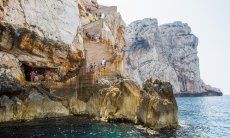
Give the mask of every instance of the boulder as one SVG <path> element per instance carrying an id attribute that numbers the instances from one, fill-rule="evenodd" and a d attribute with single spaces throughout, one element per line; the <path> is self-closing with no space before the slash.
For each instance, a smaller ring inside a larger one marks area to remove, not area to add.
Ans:
<path id="1" fill-rule="evenodd" d="M 152 79 L 152 78 L 148 80 L 143 84 L 143 94 L 141 99 L 141 103 L 139 107 L 139 110 L 137 114 L 140 121 L 145 125 L 156 129 L 165 128 L 172 128 L 177 126 L 178 122 L 178 109 L 176 101 L 173 95 L 173 91 L 172 86 L 169 82 L 163 82 L 157 79 Z"/>

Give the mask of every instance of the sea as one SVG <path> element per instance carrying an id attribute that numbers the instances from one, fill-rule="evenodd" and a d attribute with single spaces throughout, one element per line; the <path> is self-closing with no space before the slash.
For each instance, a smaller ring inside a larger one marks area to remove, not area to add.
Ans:
<path id="1" fill-rule="evenodd" d="M 221 97 L 198 97 L 176 98 L 179 109 L 179 115 L 178 115 L 181 128 L 172 130 L 163 130 L 159 132 L 154 132 L 154 134 L 149 134 L 145 129 L 140 129 L 133 124 L 129 123 L 110 123 L 102 122 L 86 118 L 87 117 L 73 117 L 57 118 L 37 120 L 26 122 L 16 122 L 6 123 L 0 124 L 0 137 L 13 137 L 17 138 L 22 137 L 52 137 L 89 138 L 144 138 L 153 137 L 166 138 L 170 137 L 193 138 L 230 138 L 230 96 L 223 96 Z"/>

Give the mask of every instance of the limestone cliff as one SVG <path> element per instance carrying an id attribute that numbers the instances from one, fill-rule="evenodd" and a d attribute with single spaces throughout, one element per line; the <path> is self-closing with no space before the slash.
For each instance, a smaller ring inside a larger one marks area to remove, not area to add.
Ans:
<path id="1" fill-rule="evenodd" d="M 79 15 L 78 5 L 77 1 L 73 0 L 63 0 L 59 1 L 53 0 L 49 1 L 45 0 L 32 1 L 28 0 L 23 1 L 19 0 L 5 0 L 0 2 L 1 13 L 0 22 L 0 47 L 1 51 L 4 51 L 15 56 L 20 62 L 29 66 L 38 67 L 50 68 L 54 69 L 58 69 L 62 76 L 66 75 L 70 70 L 76 70 L 77 66 L 84 57 L 83 42 L 80 41 L 81 37 L 78 30 L 80 26 L 80 22 Z"/>
<path id="2" fill-rule="evenodd" d="M 170 128 L 174 128 L 178 127 L 178 121 L 177 117 L 178 111 L 177 105 L 175 99 L 173 95 L 173 90 L 171 84 L 151 79 L 146 82 L 145 86 L 142 90 L 135 85 L 132 81 L 121 79 L 110 81 L 103 79 L 98 81 L 95 86 L 90 87 L 94 89 L 89 89 L 83 92 L 87 93 L 83 95 L 77 93 L 76 97 L 72 97 L 70 104 L 71 111 L 75 114 L 88 114 L 96 116 L 104 120 L 124 120 L 134 122 L 148 127 L 153 129 Z"/>
<path id="3" fill-rule="evenodd" d="M 222 95 L 220 90 L 207 85 L 200 79 L 199 60 L 197 54 L 198 38 L 191 33 L 191 28 L 185 23 L 180 22 L 176 22 L 159 26 L 156 19 L 144 19 L 132 23 L 127 27 L 126 42 L 127 72 L 130 77 L 136 82 L 140 85 L 146 80 L 151 77 L 158 78 L 162 80 L 170 82 L 173 86 L 175 91 L 175 95 L 182 96 L 194 96 L 217 95 Z"/>
<path id="4" fill-rule="evenodd" d="M 149 80 L 144 89 L 140 89 L 132 81 L 128 80 L 123 76 L 124 71 L 125 25 L 116 7 L 109 7 L 98 4 L 96 0 L 4 0 L 0 2 L 0 99 L 0 122 L 8 121 L 50 117 L 57 117 L 71 115 L 90 115 L 102 120 L 127 120 L 145 125 L 154 129 L 167 128 L 174 128 L 178 126 L 177 115 L 178 111 L 172 88 L 170 84 L 156 80 Z M 36 80 L 32 80 L 30 74 L 33 70 L 36 74 Z M 106 67 L 100 65 L 102 58 L 106 59 Z M 94 67 L 93 71 L 87 67 L 94 62 Z"/>
<path id="5" fill-rule="evenodd" d="M 68 99 L 58 99 L 53 96 L 47 95 L 37 87 L 32 88 L 29 93 L 9 97 L 4 95 L 0 97 L 1 110 L 0 111 L 0 122 L 18 120 L 29 120 L 35 118 L 54 117 L 58 117 L 70 115 L 81 115 L 92 116 L 103 121 L 127 121 L 142 125 L 155 130 L 166 128 L 178 128 L 178 110 L 176 101 L 173 95 L 173 90 L 171 84 L 151 79 L 146 82 L 143 90 L 141 90 L 132 82 L 124 79 L 110 81 L 103 79 L 89 86 L 84 86 L 84 91 L 77 91 Z"/>

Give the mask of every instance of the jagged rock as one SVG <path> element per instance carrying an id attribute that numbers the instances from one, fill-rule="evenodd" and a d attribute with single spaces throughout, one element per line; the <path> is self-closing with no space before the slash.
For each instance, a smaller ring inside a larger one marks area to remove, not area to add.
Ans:
<path id="1" fill-rule="evenodd" d="M 70 108 L 73 114 L 79 115 L 80 114 L 84 114 L 96 116 L 102 120 L 127 120 L 138 123 L 139 122 L 144 124 L 144 125 L 154 129 L 157 129 L 169 127 L 177 127 L 178 124 L 177 119 L 177 114 L 178 110 L 177 105 L 175 99 L 173 95 L 173 91 L 172 86 L 168 83 L 162 82 L 158 80 L 154 81 L 150 80 L 151 81 L 147 81 L 143 92 L 141 92 L 139 87 L 137 87 L 132 81 L 127 81 L 121 82 L 115 86 L 106 87 L 102 88 L 99 85 L 99 90 L 97 86 L 91 87 L 92 94 L 88 100 L 84 101 L 79 98 L 77 92 L 76 96 L 71 99 L 70 104 Z M 160 88 L 156 91 L 152 86 L 156 86 Z"/>
<path id="2" fill-rule="evenodd" d="M 98 80 L 98 85 L 101 87 L 108 87 L 112 86 L 112 82 L 103 78 Z"/>
<path id="3" fill-rule="evenodd" d="M 69 70 L 76 70 L 80 61 L 84 59 L 84 53 L 83 42 L 82 37 L 80 31 L 80 21 L 79 16 L 78 1 L 74 0 L 62 0 L 58 1 L 54 0 L 45 0 L 33 1 L 27 0 L 23 1 L 19 0 L 5 0 L 0 3 L 1 14 L 0 21 L 0 49 L 10 53 L 16 56 L 22 62 L 27 64 L 27 65 L 39 67 L 60 68 L 60 70 L 65 70 L 65 72 L 61 73 L 64 77 Z"/>
<path id="4" fill-rule="evenodd" d="M 18 59 L 13 55 L 5 52 L 0 52 L 0 58 L 1 56 L 0 61 L 1 68 L 0 71 L 0 75 L 5 74 L 5 75 L 13 77 L 17 79 L 17 80 L 21 80 L 22 74 L 21 70 L 20 69 L 20 63 Z"/>
<path id="5" fill-rule="evenodd" d="M 155 128 L 161 128 L 172 127 L 177 124 L 178 119 L 177 116 L 178 113 L 178 109 L 175 98 L 174 99 L 172 86 L 171 84 L 167 82 L 163 82 L 159 80 L 153 80 L 152 78 L 148 80 L 143 84 L 144 93 L 141 99 L 141 102 L 138 113 L 138 119 L 146 125 Z M 172 122 L 169 125 L 168 122 Z"/>
<path id="6" fill-rule="evenodd" d="M 87 38 L 92 36 L 92 37 L 96 39 L 98 42 L 99 38 L 102 43 L 107 43 L 108 47 L 112 47 L 112 48 L 114 52 L 119 58 L 123 57 L 125 42 L 124 35 L 125 37 L 125 26 L 126 26 L 121 16 L 117 11 L 117 7 L 115 6 L 107 6 L 99 5 L 97 2 L 88 0 L 79 0 L 79 5 L 81 24 L 82 24 L 83 32 L 86 34 L 85 37 L 86 40 L 90 38 Z"/>
<path id="7" fill-rule="evenodd" d="M 1 122 L 5 121 L 9 121 L 10 120 L 14 117 L 13 108 L 13 101 L 9 99 L 10 98 L 6 96 L 2 96 L 0 99 L 1 106 L 0 111 L 1 117 L 0 115 L 0 120 Z"/>
<path id="8" fill-rule="evenodd" d="M 24 114 L 25 118 L 31 119 L 36 118 L 53 117 L 65 116 L 69 115 L 69 110 L 65 107 L 61 104 L 63 103 L 53 101 L 51 100 L 47 97 L 45 97 L 40 94 L 36 92 L 31 92 L 27 99 L 26 99 L 25 103 L 27 106 L 24 110 L 25 113 Z"/>
<path id="9" fill-rule="evenodd" d="M 5 9 L 2 11 L 3 16 L 1 17 L 3 21 L 23 27 L 29 27 L 30 30 L 34 31 L 42 37 L 56 41 L 60 41 L 68 44 L 72 43 L 77 33 L 77 30 L 80 24 L 79 19 L 79 12 L 76 0 L 62 0 L 58 1 L 54 0 L 42 0 L 36 1 L 32 0 L 27 0 L 23 1 L 19 0 L 8 0 L 2 3 L 0 8 Z"/>
<path id="10" fill-rule="evenodd" d="M 14 78 L 10 77 L 11 76 L 7 76 L 4 74 L 2 75 L 0 75 L 0 83 L 1 81 L 0 88 L 0 92 L 1 96 L 3 94 L 11 95 L 12 94 L 23 92 L 25 91 L 25 87 L 22 86 L 19 81 Z"/>
<path id="11" fill-rule="evenodd" d="M 36 118 L 54 117 L 67 116 L 69 115 L 69 110 L 65 107 L 59 102 L 56 102 L 51 100 L 47 97 L 40 94 L 35 91 L 34 91 L 30 93 L 27 99 L 23 101 L 16 97 L 15 97 L 11 99 L 10 98 L 6 96 L 2 96 L 0 99 L 0 120 L 1 122 L 17 120 L 28 120 Z"/>
<path id="12" fill-rule="evenodd" d="M 26 91 L 19 94 L 9 95 L 0 93 L 0 122 L 25 119 L 66 116 L 72 114 L 80 115 L 82 114 L 91 115 L 102 120 L 128 120 L 137 123 L 142 123 L 147 126 L 156 129 L 167 127 L 177 127 L 177 106 L 173 97 L 171 85 L 159 81 L 153 82 L 158 86 L 151 87 L 142 91 L 133 82 L 116 77 L 123 75 L 123 68 L 125 40 L 125 25 L 120 15 L 117 11 L 117 7 L 110 7 L 99 5 L 96 0 L 40 0 L 36 1 L 30 0 L 4 0 L 0 2 L 0 65 L 3 76 L 0 80 L 4 82 L 0 86 L 7 85 L 7 88 L 1 87 L 8 91 L 19 91 L 20 88 L 11 86 L 17 86 L 16 82 L 21 85 L 24 80 L 30 81 L 29 73 L 33 70 L 38 71 L 39 75 L 44 78 L 44 82 L 39 81 L 34 83 L 25 82 Z M 100 67 L 93 72 L 87 72 L 88 63 L 89 61 Z M 106 58 L 106 66 L 102 70 L 100 63 L 103 58 Z M 22 71 L 27 74 L 21 78 Z M 7 80 L 5 75 L 11 76 Z"/>
<path id="13" fill-rule="evenodd" d="M 16 92 L 20 93 L 21 92 L 25 91 L 25 89 L 22 85 L 24 78 L 20 69 L 19 61 L 12 55 L 4 52 L 0 52 L 0 83 L 0 94 L 12 94 Z"/>
<path id="14" fill-rule="evenodd" d="M 197 55 L 197 51 L 198 39 L 195 35 L 191 34 L 191 29 L 188 25 L 181 22 L 176 22 L 159 26 L 156 19 L 146 19 L 132 22 L 127 28 L 127 34 L 126 39 L 127 49 L 126 53 L 127 61 L 127 72 L 133 80 L 141 86 L 145 80 L 151 77 L 158 78 L 162 80 L 170 82 L 173 86 L 175 94 L 184 95 L 182 94 L 194 95 L 207 92 L 206 86 L 200 77 L 199 64 L 199 59 Z M 214 91 L 221 94 L 220 90 L 218 90 L 211 88 L 213 92 Z"/>

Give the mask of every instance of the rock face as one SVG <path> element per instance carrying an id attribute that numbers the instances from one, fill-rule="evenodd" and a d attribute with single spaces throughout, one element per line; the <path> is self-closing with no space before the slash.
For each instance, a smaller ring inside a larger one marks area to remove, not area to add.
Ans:
<path id="1" fill-rule="evenodd" d="M 24 78 L 22 74 L 21 70 L 19 67 L 19 60 L 17 59 L 12 55 L 4 52 L 0 52 L 0 83 L 0 94 L 13 93 L 17 92 L 21 92 L 25 91 L 25 90 L 21 84 L 19 82 L 24 80 Z"/>
<path id="2" fill-rule="evenodd" d="M 58 1 L 54 0 L 23 0 L 25 1 L 17 0 L 4 0 L 1 3 L 1 9 L 3 10 L 0 19 L 8 23 L 19 25 L 21 27 L 27 27 L 31 30 L 34 31 L 42 37 L 44 37 L 47 39 L 51 39 L 55 41 L 59 41 L 68 44 L 72 44 L 73 41 L 77 33 L 77 30 L 80 24 L 79 17 L 79 13 L 77 0 L 62 0 Z"/>
<path id="3" fill-rule="evenodd" d="M 125 26 L 126 26 L 121 16 L 117 11 L 117 7 L 116 6 L 112 6 L 106 7 L 108 6 L 99 5 L 96 1 L 92 2 L 91 0 L 79 0 L 80 20 L 82 25 L 83 33 L 84 33 L 83 37 L 86 42 L 88 42 L 88 40 L 94 40 L 100 44 L 106 44 L 113 52 L 118 58 L 123 58 L 123 54 L 125 43 Z"/>
<path id="4" fill-rule="evenodd" d="M 0 101 L 1 106 L 0 115 L 0 122 L 10 121 L 19 120 L 28 120 L 36 118 L 54 117 L 58 117 L 65 116 L 69 115 L 69 110 L 65 107 L 59 102 L 56 102 L 49 99 L 49 98 L 42 95 L 34 91 L 30 93 L 26 99 L 22 100 L 20 98 L 16 97 L 10 98 L 7 96 L 1 96 Z"/>
<path id="5" fill-rule="evenodd" d="M 143 124 L 143 125 L 154 129 L 169 128 L 177 128 L 178 124 L 177 116 L 178 112 L 177 104 L 173 95 L 173 90 L 171 84 L 151 79 L 146 82 L 143 90 L 140 90 L 133 82 L 129 81 L 111 82 L 107 80 L 100 81 L 94 86 L 90 89 L 83 92 L 91 94 L 80 95 L 80 93 L 77 93 L 76 96 L 71 98 L 70 104 L 70 108 L 73 114 L 83 114 L 92 115 L 97 117 L 103 120 L 127 120 L 129 121 Z"/>
<path id="6" fill-rule="evenodd" d="M 138 87 L 132 82 L 123 78 L 123 71 L 125 39 L 125 25 L 120 15 L 117 11 L 117 7 L 109 7 L 100 5 L 94 0 L 6 0 L 2 0 L 0 3 L 0 101 L 0 122 L 49 117 L 57 117 L 71 115 L 90 115 L 102 120 L 128 120 L 136 123 L 140 123 L 148 127 L 155 129 L 168 128 L 174 128 L 178 126 L 177 115 L 178 110 L 173 94 L 173 90 L 170 84 L 159 81 L 149 80 L 143 90 Z M 92 71 L 88 70 L 89 63 L 94 63 L 96 68 Z M 104 57 L 106 60 L 106 67 L 99 64 Z M 31 74 L 34 70 L 36 74 L 36 79 L 32 79 Z"/>
<path id="7" fill-rule="evenodd" d="M 138 118 L 145 124 L 151 126 L 154 124 L 160 128 L 164 127 L 166 126 L 170 128 L 170 127 L 177 124 L 177 120 L 178 120 L 177 116 L 178 112 L 178 108 L 176 102 L 176 101 L 173 95 L 173 89 L 171 84 L 167 82 L 163 82 L 159 80 L 153 80 L 152 78 L 148 80 L 143 84 L 143 90 L 144 92 L 142 96 L 140 105 L 138 113 Z M 170 121 L 170 125 L 168 124 Z"/>
<path id="8" fill-rule="evenodd" d="M 199 63 L 199 59 L 197 55 L 198 38 L 195 35 L 191 34 L 191 29 L 187 24 L 180 22 L 176 22 L 159 26 L 156 19 L 145 19 L 131 23 L 127 28 L 126 40 L 127 47 L 126 51 L 127 63 L 127 72 L 130 77 L 141 86 L 145 80 L 151 77 L 159 78 L 159 79 L 170 82 L 173 86 L 175 94 L 179 96 L 188 96 L 192 95 L 196 96 L 203 95 L 222 95 L 220 90 L 206 85 L 200 78 Z"/>
<path id="9" fill-rule="evenodd" d="M 61 68 L 63 77 L 70 70 L 75 70 L 80 61 L 84 58 L 83 46 L 80 35 L 78 30 L 80 26 L 79 12 L 78 7 L 78 2 L 75 0 L 65 0 L 61 1 L 51 0 L 45 0 L 33 1 L 27 0 L 23 1 L 19 0 L 5 0 L 0 3 L 1 12 L 0 23 L 0 33 L 0 49 L 4 51 L 12 54 L 16 56 L 21 62 L 31 66 L 39 67 L 56 68 Z"/>
<path id="10" fill-rule="evenodd" d="M 37 89 L 41 82 L 31 83 L 30 80 L 30 71 L 35 70 L 38 76 L 40 75 L 42 80 L 47 80 L 47 76 L 51 76 L 53 80 L 66 82 L 72 85 L 71 76 L 72 72 L 79 70 L 79 66 L 84 59 L 84 53 L 83 40 L 80 29 L 81 27 L 78 5 L 78 1 L 74 0 L 27 0 L 23 1 L 19 0 L 4 0 L 0 2 L 0 82 L 0 107 L 1 111 L 0 120 L 2 122 L 7 121 L 38 118 L 51 117 L 66 116 L 70 114 L 66 104 L 62 103 L 62 98 L 52 97 L 49 92 L 45 93 L 41 89 Z M 73 87 L 69 87 L 68 91 Z M 46 81 L 43 84 L 47 85 Z"/>

